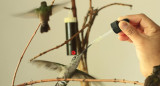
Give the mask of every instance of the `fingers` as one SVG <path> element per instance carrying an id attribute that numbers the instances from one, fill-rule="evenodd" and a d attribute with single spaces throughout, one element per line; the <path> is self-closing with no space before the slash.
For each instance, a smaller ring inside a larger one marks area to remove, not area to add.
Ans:
<path id="1" fill-rule="evenodd" d="M 119 32 L 121 33 L 118 33 L 119 37 L 119 40 L 124 41 L 130 40 L 129 39 L 129 37 L 125 34 L 123 32 Z"/>
<path id="2" fill-rule="evenodd" d="M 134 26 L 140 25 L 142 28 L 151 27 L 156 25 L 153 21 L 144 14 L 138 14 L 134 15 L 129 15 L 121 17 L 118 18 L 118 21 L 122 20 L 127 18 L 128 19 L 130 20 L 130 24 L 132 24 Z"/>
<path id="3" fill-rule="evenodd" d="M 129 39 L 133 41 L 138 41 L 142 39 L 142 37 L 140 34 L 136 29 L 135 27 L 134 27 L 130 24 L 128 22 L 122 21 L 119 22 L 119 27 L 120 27 L 120 29 L 123 31 L 123 33 L 125 33 L 123 34 L 121 33 L 119 34 L 120 35 L 120 38 L 118 39 L 125 41 L 125 40 L 129 40 Z M 125 35 L 124 34 L 125 34 Z M 126 35 L 126 36 L 125 35 Z"/>
<path id="4" fill-rule="evenodd" d="M 130 40 L 134 42 L 137 41 L 142 41 L 143 37 L 145 36 L 147 37 L 152 35 L 156 33 L 160 34 L 158 33 L 160 33 L 160 29 L 158 25 L 156 24 L 149 18 L 144 14 L 137 14 L 135 15 L 131 15 L 120 17 L 118 19 L 119 22 L 120 20 L 119 25 L 120 29 L 124 32 L 124 34 L 128 35 L 126 36 L 122 36 L 121 34 L 119 38 L 121 41 L 125 41 L 130 39 Z M 124 21 L 121 21 L 124 19 L 129 19 L 129 23 L 128 23 Z M 128 38 L 126 37 L 128 36 Z"/>
<path id="5" fill-rule="evenodd" d="M 127 41 L 131 43 L 132 43 L 132 41 L 127 35 L 122 32 L 118 33 L 119 37 L 117 38 L 121 41 Z"/>

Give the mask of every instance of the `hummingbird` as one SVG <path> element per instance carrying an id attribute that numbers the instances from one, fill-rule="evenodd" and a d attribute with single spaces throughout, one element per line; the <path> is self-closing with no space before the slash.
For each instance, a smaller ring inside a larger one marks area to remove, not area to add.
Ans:
<path id="1" fill-rule="evenodd" d="M 154 65 L 152 74 L 145 79 L 145 81 L 144 86 L 160 86 L 160 65 L 156 66 L 155 67 Z"/>
<path id="2" fill-rule="evenodd" d="M 49 18 L 51 15 L 56 13 L 62 10 L 64 7 L 65 6 L 70 2 L 68 1 L 60 4 L 50 5 L 48 7 L 46 1 L 42 1 L 40 7 L 38 8 L 36 8 L 26 13 L 19 14 L 16 16 L 30 17 L 38 17 L 40 19 L 41 25 L 40 31 L 41 33 L 48 32 L 50 29 L 50 27 L 48 23 L 49 19 Z"/>
<path id="3" fill-rule="evenodd" d="M 61 78 L 65 79 L 70 78 L 74 78 L 89 79 L 96 79 L 96 78 L 78 69 L 77 68 L 80 61 L 81 57 L 83 54 L 87 49 L 83 50 L 81 54 L 77 55 L 74 56 L 71 61 L 70 64 L 66 65 L 54 62 L 47 61 L 41 60 L 35 60 L 31 61 L 32 64 L 36 64 L 38 66 L 44 67 L 51 70 L 56 71 L 60 72 L 59 73 L 59 76 L 56 78 Z M 67 85 L 69 81 L 58 81 L 55 86 L 67 86 Z M 98 85 L 102 85 L 101 83 L 95 82 L 92 84 Z"/>

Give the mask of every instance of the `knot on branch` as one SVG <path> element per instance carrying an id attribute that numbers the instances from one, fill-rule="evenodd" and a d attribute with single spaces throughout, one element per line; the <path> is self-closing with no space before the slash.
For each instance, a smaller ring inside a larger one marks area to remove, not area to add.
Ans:
<path id="1" fill-rule="evenodd" d="M 140 83 L 139 82 L 139 81 L 135 81 L 134 84 Z"/>
<path id="2" fill-rule="evenodd" d="M 94 15 L 98 15 L 98 9 L 94 9 L 93 12 Z"/>
<path id="3" fill-rule="evenodd" d="M 123 81 L 126 85 L 126 80 L 124 79 L 123 80 Z"/>
<path id="4" fill-rule="evenodd" d="M 115 84 L 117 81 L 116 77 L 114 80 Z"/>

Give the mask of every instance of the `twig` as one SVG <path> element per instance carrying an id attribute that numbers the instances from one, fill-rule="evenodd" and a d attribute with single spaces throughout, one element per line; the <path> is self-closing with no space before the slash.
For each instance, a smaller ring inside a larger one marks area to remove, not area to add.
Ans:
<path id="1" fill-rule="evenodd" d="M 89 12 L 89 10 L 84 18 L 84 21 L 82 27 L 83 28 L 86 24 L 88 20 Z M 82 36 L 81 34 L 82 38 L 81 36 L 82 40 L 82 47 L 83 47 L 85 43 L 84 42 L 83 30 L 82 32 Z"/>
<path id="2" fill-rule="evenodd" d="M 75 30 L 78 32 L 79 31 L 78 26 L 78 21 L 77 12 L 76 1 L 75 0 L 71 0 L 72 4 L 72 11 L 73 15 L 76 19 L 76 26 Z M 81 47 L 81 41 L 79 35 L 79 33 L 76 37 L 76 48 L 78 53 L 80 54 L 82 50 Z"/>
<path id="3" fill-rule="evenodd" d="M 92 8 L 92 0 L 90 0 L 90 8 Z"/>
<path id="4" fill-rule="evenodd" d="M 102 7 L 97 11 L 99 11 L 107 7 L 114 5 L 119 5 L 124 6 L 128 6 L 132 8 L 132 5 L 128 4 L 118 3 L 113 3 L 106 5 Z"/>
<path id="5" fill-rule="evenodd" d="M 22 84 L 16 85 L 17 86 L 23 86 L 30 85 L 43 82 L 47 82 L 60 81 L 74 81 L 87 82 L 115 82 L 124 83 L 128 83 L 138 85 L 144 85 L 144 83 L 141 83 L 137 81 L 131 81 L 123 79 L 46 79 L 44 80 L 40 80 L 27 82 Z"/>
<path id="6" fill-rule="evenodd" d="M 43 52 L 31 59 L 29 60 L 31 61 L 39 57 L 40 56 L 45 54 L 51 51 L 59 48 L 65 44 L 66 44 L 74 38 L 88 26 L 87 24 L 85 27 L 84 27 L 78 32 L 74 35 L 68 40 L 67 40 L 61 44 L 56 46 L 57 47 L 55 47 Z"/>
<path id="7" fill-rule="evenodd" d="M 51 4 L 52 6 L 54 4 L 55 0 L 53 0 Z"/>
<path id="8" fill-rule="evenodd" d="M 77 13 L 76 2 L 75 1 L 77 0 L 71 0 L 72 4 L 72 8 L 73 16 L 76 17 L 77 21 L 76 26 L 75 30 L 76 29 L 77 32 L 78 30 L 78 20 Z M 82 51 L 82 41 L 81 42 L 80 39 L 79 34 L 76 38 L 76 48 L 79 55 Z M 83 61 L 84 57 L 84 54 L 81 58 L 80 62 L 78 66 L 78 69 L 85 72 L 88 72 L 88 68 L 87 70 L 83 68 L 87 66 L 83 64 L 81 64 L 81 62 L 84 63 Z M 89 83 L 87 83 L 81 82 L 81 86 L 89 86 Z M 82 29 L 81 36 L 83 41 L 83 31 Z M 87 26 L 88 26 L 88 25 L 87 24 Z"/>
<path id="9" fill-rule="evenodd" d="M 64 7 L 64 9 L 70 10 L 72 9 L 68 7 Z"/>
<path id="10" fill-rule="evenodd" d="M 21 57 L 18 63 L 13 77 L 12 86 L 14 86 L 14 84 L 17 72 L 19 67 L 24 55 L 30 44 L 35 35 L 41 24 L 42 23 L 40 23 L 37 28 L 33 34 L 26 47 L 23 52 Z"/>
<path id="11" fill-rule="evenodd" d="M 89 4 L 90 2 L 89 6 L 90 4 L 89 8 L 89 12 L 90 20 L 92 19 L 93 13 L 92 0 L 88 0 L 90 1 Z"/>

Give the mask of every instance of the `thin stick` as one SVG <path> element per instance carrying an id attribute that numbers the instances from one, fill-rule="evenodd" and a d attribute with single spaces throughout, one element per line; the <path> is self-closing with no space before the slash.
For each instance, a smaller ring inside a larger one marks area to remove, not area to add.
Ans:
<path id="1" fill-rule="evenodd" d="M 74 38 L 88 26 L 87 24 L 85 27 L 84 27 L 78 32 L 74 35 L 68 40 L 67 40 L 61 44 L 56 46 L 57 47 L 55 47 L 43 52 L 31 59 L 29 60 L 31 61 L 39 57 L 40 56 L 45 54 L 55 49 L 57 49 L 66 44 Z"/>
<path id="2" fill-rule="evenodd" d="M 52 6 L 54 4 L 55 0 L 53 0 L 51 4 Z"/>
<path id="3" fill-rule="evenodd" d="M 107 7 L 114 5 L 119 5 L 124 6 L 128 6 L 132 8 L 132 5 L 128 4 L 118 3 L 113 3 L 106 5 L 102 7 L 97 11 L 99 11 Z"/>
<path id="4" fill-rule="evenodd" d="M 42 23 L 40 23 L 37 28 L 33 34 L 26 47 L 23 52 L 21 57 L 18 63 L 13 77 L 12 86 L 14 86 L 14 84 L 17 72 L 19 67 L 24 55 L 30 44 L 35 35 L 41 24 Z"/>
<path id="5" fill-rule="evenodd" d="M 90 0 L 90 9 L 92 9 L 92 0 Z"/>
<path id="6" fill-rule="evenodd" d="M 47 82 L 60 81 L 74 81 L 87 82 L 115 82 L 124 83 L 128 83 L 138 85 L 144 85 L 144 83 L 140 83 L 139 81 L 131 81 L 123 79 L 46 79 L 44 80 L 40 80 L 32 81 L 17 85 L 15 86 L 23 86 L 30 85 L 38 83 Z"/>

